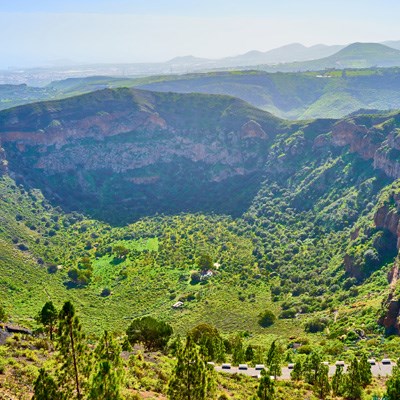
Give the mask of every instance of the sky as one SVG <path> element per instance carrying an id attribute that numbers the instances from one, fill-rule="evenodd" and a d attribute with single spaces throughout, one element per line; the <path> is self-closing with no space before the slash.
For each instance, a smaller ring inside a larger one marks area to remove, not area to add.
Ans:
<path id="1" fill-rule="evenodd" d="M 0 68 L 42 66 L 57 63 L 105 63 L 160 62 L 179 56 L 191 55 L 208 58 L 218 58 L 240 54 L 253 50 L 264 51 L 297 41 L 307 46 L 320 43 L 329 44 L 346 44 L 354 42 L 379 42 L 387 40 L 400 40 L 400 25 L 397 20 L 400 13 L 400 1 L 393 0 L 244 0 L 55 0 L 0 0 Z"/>

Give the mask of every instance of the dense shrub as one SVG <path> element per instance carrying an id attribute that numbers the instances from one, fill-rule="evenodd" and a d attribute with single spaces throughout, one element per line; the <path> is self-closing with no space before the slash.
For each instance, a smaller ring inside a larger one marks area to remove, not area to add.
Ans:
<path id="1" fill-rule="evenodd" d="M 164 349 L 173 332 L 172 326 L 162 321 L 159 321 L 149 316 L 133 320 L 127 330 L 127 334 L 129 342 L 133 346 L 137 343 L 142 343 L 148 351 L 160 350 Z"/>
<path id="2" fill-rule="evenodd" d="M 275 314 L 271 311 L 270 310 L 266 310 L 260 317 L 259 322 L 260 326 L 265 327 L 263 328 L 273 325 L 276 319 L 276 318 Z"/>
<path id="3" fill-rule="evenodd" d="M 323 318 L 316 318 L 306 322 L 305 327 L 305 331 L 309 333 L 315 333 L 324 331 L 324 330 L 328 324 L 328 323 L 327 319 Z"/>

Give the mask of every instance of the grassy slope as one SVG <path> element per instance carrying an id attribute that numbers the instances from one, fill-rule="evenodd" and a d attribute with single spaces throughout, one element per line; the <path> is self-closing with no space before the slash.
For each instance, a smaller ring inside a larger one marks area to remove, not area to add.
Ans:
<path id="1" fill-rule="evenodd" d="M 153 90 L 181 92 L 197 92 L 215 94 L 229 94 L 243 99 L 258 107 L 284 118 L 292 119 L 325 117 L 329 116 L 339 118 L 360 108 L 375 109 L 395 109 L 400 107 L 398 68 L 346 70 L 346 76 L 342 78 L 342 71 L 334 70 L 319 72 L 283 72 L 270 73 L 255 71 L 238 71 L 197 74 L 157 76 L 136 79 L 103 77 L 73 78 L 54 82 L 47 87 L 39 89 L 35 88 L 6 87 L 0 86 L 0 95 L 3 100 L 0 109 L 39 100 L 69 97 L 105 88 L 130 87 L 138 87 Z M 324 75 L 331 78 L 320 78 Z"/>
<path id="2" fill-rule="evenodd" d="M 361 327 L 372 337 L 379 336 L 376 320 L 380 312 L 380 302 L 387 294 L 386 273 L 391 260 L 360 286 L 345 287 L 346 277 L 341 263 L 347 247 L 350 230 L 370 201 L 374 202 L 382 187 L 389 182 L 375 177 L 370 166 L 353 156 L 336 154 L 334 160 L 328 153 L 317 159 L 309 152 L 285 159 L 281 152 L 305 137 L 302 133 L 292 136 L 283 136 L 278 139 L 271 155 L 268 178 L 243 219 L 232 220 L 226 217 L 194 215 L 148 218 L 123 228 L 116 228 L 75 215 L 67 215 L 48 206 L 38 191 L 29 193 L 15 186 L 12 180 L 4 177 L 0 182 L 3 195 L 0 205 L 1 216 L 6 223 L 2 227 L 2 261 L 0 265 L 2 284 L 7 291 L 6 305 L 15 319 L 28 324 L 44 302 L 50 298 L 59 306 L 67 298 L 72 299 L 77 306 L 86 329 L 98 333 L 104 328 L 123 331 L 131 318 L 151 314 L 170 321 L 178 332 L 184 333 L 187 329 L 201 322 L 211 322 L 224 332 L 247 331 L 252 333 L 252 343 L 267 344 L 275 337 L 304 336 L 303 325 L 310 317 L 327 317 L 335 338 L 350 329 Z M 77 265 L 82 256 L 89 256 L 93 264 L 93 281 L 85 288 L 66 288 L 68 268 Z M 221 264 L 207 284 L 190 284 L 190 272 L 197 269 L 196 261 L 202 253 L 209 254 L 214 262 Z M 257 322 L 261 312 L 270 308 L 276 315 L 288 308 L 308 311 L 294 319 L 279 319 L 270 329 L 261 328 Z M 118 261 L 112 249 L 120 243 L 132 251 L 126 260 Z M 289 174 L 287 180 L 274 169 L 282 158 Z M 48 274 L 45 267 L 49 264 L 61 265 L 62 269 L 55 274 Z M 173 310 L 170 305 L 181 299 L 186 304 L 182 310 Z M 105 286 L 111 289 L 112 296 L 101 298 L 100 293 Z M 15 248 L 23 242 L 30 250 L 21 252 Z M 35 261 L 40 257 L 45 258 L 46 266 L 39 266 Z M 371 209 L 364 217 L 371 223 L 373 214 Z M 279 288 L 271 300 L 270 286 Z M 376 351 L 380 354 L 387 352 L 382 344 Z M 333 323 L 336 308 L 339 312 L 338 322 Z M 362 304 L 361 308 L 353 308 L 354 304 Z M 312 335 L 312 341 L 321 339 Z M 321 189 L 320 182 L 326 182 Z"/>

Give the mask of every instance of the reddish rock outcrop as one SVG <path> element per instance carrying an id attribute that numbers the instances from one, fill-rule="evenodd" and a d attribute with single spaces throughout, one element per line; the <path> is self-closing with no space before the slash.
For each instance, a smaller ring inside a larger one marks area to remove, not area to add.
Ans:
<path id="1" fill-rule="evenodd" d="M 390 294 L 385 306 L 386 310 L 385 314 L 382 316 L 378 322 L 382 326 L 384 326 L 387 334 L 400 334 L 399 324 L 400 306 L 400 301 L 393 298 L 393 294 Z"/>
<path id="2" fill-rule="evenodd" d="M 388 154 L 388 150 L 385 148 L 381 148 L 383 149 L 379 149 L 375 152 L 374 159 L 374 168 L 384 171 L 386 175 L 395 179 L 400 178 L 400 159 L 399 161 L 389 158 Z"/>
<path id="3" fill-rule="evenodd" d="M 343 146 L 350 145 L 350 151 L 359 154 L 362 158 L 366 159 L 370 159 L 374 158 L 375 152 L 379 148 L 379 144 L 372 143 L 372 142 L 368 134 L 369 130 L 364 126 L 357 125 L 348 121 L 340 121 L 339 123 L 335 124 L 332 130 L 332 141 L 334 145 L 339 146 Z"/>
<path id="4" fill-rule="evenodd" d="M 241 127 L 241 136 L 243 139 L 247 138 L 251 138 L 268 139 L 268 135 L 267 134 L 262 128 L 260 124 L 253 120 L 251 120 L 247 122 Z"/>
<path id="5" fill-rule="evenodd" d="M 400 194 L 392 193 L 390 197 L 389 201 L 392 205 L 390 207 L 389 203 L 385 203 L 379 207 L 374 216 L 374 223 L 377 229 L 385 229 L 391 232 L 397 239 L 397 248 L 400 249 Z"/>
<path id="6" fill-rule="evenodd" d="M 332 134 L 331 143 L 335 146 L 348 146 L 351 152 L 359 154 L 362 158 L 373 160 L 373 165 L 375 169 L 382 170 L 388 176 L 395 179 L 400 178 L 400 156 L 393 156 L 393 150 L 400 151 L 400 139 L 397 128 L 388 133 L 385 138 L 380 127 L 372 126 L 370 129 L 363 125 L 358 125 L 354 122 L 350 120 L 344 120 L 335 124 L 332 130 Z M 326 137 L 320 136 L 315 139 L 313 149 L 318 149 L 326 145 Z"/>

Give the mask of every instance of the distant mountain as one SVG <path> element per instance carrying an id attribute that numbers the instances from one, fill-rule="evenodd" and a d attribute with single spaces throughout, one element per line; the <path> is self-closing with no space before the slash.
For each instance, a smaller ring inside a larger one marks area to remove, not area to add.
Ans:
<path id="1" fill-rule="evenodd" d="M 335 63 L 341 67 L 349 68 L 355 66 L 358 64 L 364 64 L 365 67 L 378 66 L 383 66 L 387 67 L 392 66 L 400 66 L 400 51 L 378 43 L 353 43 L 331 56 L 324 59 L 329 63 Z"/>
<path id="2" fill-rule="evenodd" d="M 71 78 L 79 78 L 92 76 L 131 77 L 189 73 L 231 69 L 261 69 L 273 72 L 290 72 L 331 68 L 367 68 L 373 66 L 395 66 L 400 65 L 398 61 L 398 54 L 392 51 L 400 49 L 400 41 L 389 41 L 381 44 L 375 43 L 354 43 L 346 52 L 352 53 L 350 59 L 348 54 L 339 52 L 347 47 L 343 45 L 329 45 L 319 44 L 307 47 L 299 43 L 293 43 L 267 51 L 252 50 L 243 54 L 219 59 L 209 59 L 188 55 L 177 57 L 165 62 L 118 64 L 104 64 L 82 65 L 49 67 L 15 70 L 0 71 L 0 84 L 11 84 L 26 83 L 33 86 L 43 86 L 53 81 Z M 336 58 L 345 56 L 346 62 Z"/>
<path id="3" fill-rule="evenodd" d="M 275 66 L 266 64 L 259 68 L 269 71 L 291 72 L 302 71 L 317 71 L 335 68 L 339 69 L 352 68 L 388 67 L 400 66 L 400 51 L 382 44 L 376 43 L 353 43 L 340 50 L 336 53 L 330 56 L 316 60 L 292 63 L 286 63 Z"/>
<path id="4" fill-rule="evenodd" d="M 281 47 L 264 52 L 258 51 L 251 51 L 238 56 L 225 58 L 219 61 L 219 64 L 228 64 L 237 66 L 263 64 L 273 64 L 311 60 L 329 56 L 335 53 L 346 46 L 338 45 L 329 46 L 320 44 L 309 47 L 307 47 L 299 43 L 293 43 Z"/>
<path id="5" fill-rule="evenodd" d="M 381 43 L 387 46 L 395 49 L 400 50 L 400 41 L 386 41 L 384 42 Z"/>
<path id="6" fill-rule="evenodd" d="M 200 58 L 190 55 L 181 57 L 177 57 L 167 62 L 167 64 L 178 66 L 190 66 L 194 67 L 199 66 L 212 68 L 220 68 L 244 66 L 248 66 L 262 64 L 275 64 L 318 59 L 332 55 L 346 46 L 338 45 L 329 46 L 321 44 L 307 47 L 299 43 L 294 43 L 263 52 L 254 50 L 235 56 L 227 57 L 219 59 L 212 59 Z"/>

